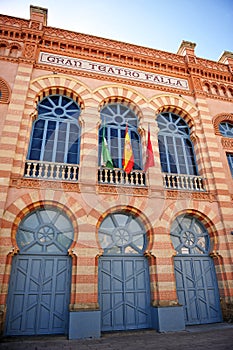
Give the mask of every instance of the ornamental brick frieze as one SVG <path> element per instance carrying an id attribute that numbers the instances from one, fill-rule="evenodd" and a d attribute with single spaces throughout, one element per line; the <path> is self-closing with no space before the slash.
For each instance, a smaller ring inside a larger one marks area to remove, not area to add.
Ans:
<path id="1" fill-rule="evenodd" d="M 30 29 L 33 30 L 38 31 L 42 30 L 43 26 L 42 23 L 34 21 L 30 21 L 29 26 Z"/>
<path id="2" fill-rule="evenodd" d="M 208 192 L 199 192 L 181 191 L 171 191 L 169 190 L 165 192 L 165 195 L 167 199 L 177 199 L 175 200 L 184 199 L 188 199 L 195 200 L 199 201 L 200 200 L 212 202 L 217 200 L 215 194 Z"/>
<path id="3" fill-rule="evenodd" d="M 13 27 L 21 28 L 27 26 L 28 22 L 27 20 L 11 17 L 5 15 L 1 15 L 0 21 L 0 25 L 4 25 L 5 30 L 6 28 L 6 26 Z"/>
<path id="4" fill-rule="evenodd" d="M 200 78 L 196 77 L 193 78 L 193 83 L 195 90 L 199 90 L 202 91 L 203 90 Z"/>
<path id="5" fill-rule="evenodd" d="M 97 192 L 101 194 L 123 194 L 135 196 L 147 196 L 148 194 L 148 188 L 140 188 L 136 187 L 120 186 L 122 187 L 107 185 L 98 185 L 97 188 Z"/>
<path id="6" fill-rule="evenodd" d="M 80 192 L 79 184 L 77 183 L 73 183 L 62 181 L 50 181 L 34 179 L 28 179 L 22 178 L 16 179 L 12 178 L 10 186 L 13 187 L 20 188 L 41 189 L 50 189 L 62 191 L 63 190 L 69 192 Z"/>
<path id="7" fill-rule="evenodd" d="M 197 64 L 206 68 L 207 69 L 211 69 L 217 71 L 229 72 L 228 68 L 225 64 L 212 61 L 203 59 L 201 58 L 196 58 L 196 60 Z"/>
<path id="8" fill-rule="evenodd" d="M 167 60 L 178 62 L 184 64 L 184 57 L 176 54 L 170 53 L 165 52 L 153 49 L 141 47 L 136 45 L 130 44 L 109 39 L 102 38 L 90 35 L 79 33 L 72 32 L 54 28 L 47 28 L 44 30 L 44 34 L 49 37 L 56 37 L 56 40 L 62 39 L 74 41 L 78 43 L 86 43 L 90 46 L 94 45 L 97 50 L 99 45 L 99 49 L 105 47 L 109 49 L 114 49 L 114 51 L 118 50 L 122 51 L 127 52 L 132 55 L 132 53 Z"/>
<path id="9" fill-rule="evenodd" d="M 24 53 L 24 57 L 28 59 L 33 59 L 35 58 L 36 50 L 36 46 L 35 44 L 27 43 L 25 44 Z"/>
<path id="10" fill-rule="evenodd" d="M 229 150 L 229 151 L 233 151 L 233 139 L 231 138 L 222 138 L 221 141 L 223 148 Z"/>
<path id="11" fill-rule="evenodd" d="M 194 56 L 188 56 L 187 58 L 187 62 L 190 64 L 196 64 L 196 57 Z"/>

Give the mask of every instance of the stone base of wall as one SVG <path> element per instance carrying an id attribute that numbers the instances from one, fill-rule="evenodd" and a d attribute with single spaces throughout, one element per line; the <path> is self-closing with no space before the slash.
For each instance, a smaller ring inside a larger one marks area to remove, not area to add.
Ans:
<path id="1" fill-rule="evenodd" d="M 152 313 L 151 311 L 152 321 L 152 328 L 156 329 L 159 332 L 180 331 L 185 330 L 185 326 L 184 315 L 183 306 L 169 306 L 167 307 L 152 307 Z"/>
<path id="2" fill-rule="evenodd" d="M 228 303 L 224 301 L 221 301 L 222 314 L 223 318 L 224 321 L 233 323 L 233 303 Z"/>
<path id="3" fill-rule="evenodd" d="M 99 310 L 94 310 L 92 311 L 73 311 L 69 313 L 69 327 L 68 338 L 71 339 L 96 338 L 99 338 L 101 334 L 100 323 L 101 325 L 101 315 Z"/>

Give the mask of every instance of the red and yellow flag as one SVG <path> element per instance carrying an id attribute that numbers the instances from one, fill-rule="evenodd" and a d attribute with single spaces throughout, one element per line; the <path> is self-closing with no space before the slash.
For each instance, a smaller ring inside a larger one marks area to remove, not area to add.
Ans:
<path id="1" fill-rule="evenodd" d="M 134 157 L 131 142 L 128 130 L 128 124 L 126 127 L 125 136 L 124 151 L 123 158 L 122 162 L 124 171 L 128 174 L 130 173 L 134 165 Z"/>
<path id="2" fill-rule="evenodd" d="M 147 171 L 149 167 L 153 167 L 155 165 L 154 161 L 154 157 L 152 145 L 150 137 L 150 127 L 148 124 L 148 138 L 147 143 L 146 156 L 146 160 L 144 168 L 144 171 Z"/>

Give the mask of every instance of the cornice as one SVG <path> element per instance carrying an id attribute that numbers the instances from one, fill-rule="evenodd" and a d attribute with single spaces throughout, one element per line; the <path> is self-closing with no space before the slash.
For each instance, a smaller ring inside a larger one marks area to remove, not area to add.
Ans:
<path id="1" fill-rule="evenodd" d="M 70 54 L 75 57 L 89 58 L 106 63 L 121 64 L 127 67 L 144 69 L 147 71 L 158 72 L 177 76 L 196 77 L 207 80 L 214 80 L 226 84 L 233 84 L 233 76 L 228 65 L 221 62 L 217 62 L 192 56 L 185 56 L 154 49 L 110 39 L 100 37 L 52 27 L 45 26 L 41 26 L 37 22 L 4 15 L 0 15 L 0 26 L 2 23 L 2 40 L 17 40 L 24 43 L 28 50 L 25 58 L 29 59 L 31 63 L 36 61 L 36 52 L 43 49 L 53 53 L 58 53 L 62 55 Z M 29 41 L 34 46 L 35 50 L 29 54 Z M 9 30 L 14 31 L 18 38 L 11 38 Z M 219 98 L 216 95 L 209 98 Z M 144 86 L 144 84 L 136 84 L 140 86 Z M 149 83 L 145 86 L 151 87 Z"/>
<path id="2" fill-rule="evenodd" d="M 26 26 L 28 27 L 29 20 L 19 18 L 6 15 L 0 15 L 0 25 L 4 25 L 5 29 L 8 25 L 8 27 L 12 27 L 16 29 L 16 28 L 21 29 L 21 28 Z"/>
<path id="3" fill-rule="evenodd" d="M 52 39 L 56 38 L 57 41 L 58 37 L 66 42 L 70 40 L 74 43 L 84 43 L 88 47 L 93 47 L 101 49 L 106 48 L 109 50 L 124 52 L 129 54 L 136 54 L 144 56 L 147 58 L 155 58 L 167 60 L 179 63 L 183 65 L 185 61 L 184 57 L 176 54 L 151 48 L 144 47 L 139 45 L 132 44 L 111 39 L 103 38 L 97 36 L 81 33 L 77 33 L 72 31 L 50 27 L 46 27 L 44 30 L 44 38 L 47 36 Z"/>

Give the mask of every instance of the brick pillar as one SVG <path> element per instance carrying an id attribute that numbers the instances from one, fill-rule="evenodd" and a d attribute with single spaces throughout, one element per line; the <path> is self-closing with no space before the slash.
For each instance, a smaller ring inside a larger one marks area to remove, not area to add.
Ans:
<path id="1" fill-rule="evenodd" d="M 97 106 L 91 107 L 85 107 L 85 114 L 82 115 L 83 121 L 81 144 L 80 167 L 79 182 L 82 187 L 82 192 L 90 186 L 95 185 L 97 180 L 98 156 L 98 132 L 100 119 L 98 111 Z"/>
<path id="2" fill-rule="evenodd" d="M 233 304 L 233 267 L 231 254 L 233 243 L 233 236 L 231 235 L 232 225 L 232 202 L 225 176 L 224 158 L 221 157 L 222 152 L 219 151 L 219 143 L 215 134 L 211 116 L 205 99 L 200 96 L 196 96 L 196 106 L 198 107 L 201 121 L 198 136 L 201 144 L 201 148 L 200 152 L 203 158 L 202 161 L 204 165 L 202 176 L 206 177 L 207 181 L 207 189 L 212 193 L 215 198 L 216 202 L 214 205 L 216 209 L 216 219 L 214 223 L 216 231 L 215 234 L 215 241 L 217 238 L 217 244 L 215 244 L 217 250 L 213 254 L 218 257 L 218 259 L 214 259 L 219 286 L 220 294 L 221 298 L 227 299 L 228 303 Z"/>
<path id="3" fill-rule="evenodd" d="M 3 215 L 5 208 L 13 167 L 14 161 L 16 158 L 16 151 L 18 144 L 20 127 L 25 107 L 25 101 L 30 82 L 32 71 L 32 65 L 20 63 L 17 72 L 10 102 L 5 120 L 1 137 L 0 175 L 0 191 L 1 195 L 0 200 L 0 225 L 1 229 L 0 236 L 0 262 L 1 260 L 0 269 L 1 272 L 0 277 L 0 289 L 1 294 L 5 288 L 6 284 L 4 281 L 4 277 L 8 264 L 6 261 L 9 249 L 12 245 L 11 240 L 11 233 L 3 221 Z M 5 298 L 1 299 L 0 310 L 1 316 L 4 312 Z"/>

